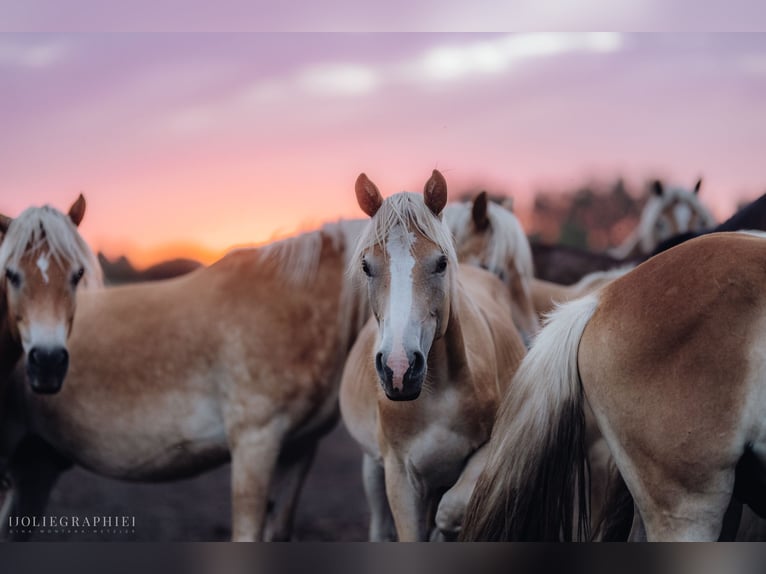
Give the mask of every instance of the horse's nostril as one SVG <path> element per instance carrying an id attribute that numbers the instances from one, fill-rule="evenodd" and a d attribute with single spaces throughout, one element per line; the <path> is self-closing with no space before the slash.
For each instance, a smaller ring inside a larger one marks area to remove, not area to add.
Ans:
<path id="1" fill-rule="evenodd" d="M 382 373 L 384 372 L 383 365 L 383 353 L 379 351 L 376 355 L 375 363 L 376 369 L 378 373 Z"/>
<path id="2" fill-rule="evenodd" d="M 33 365 L 37 365 L 39 362 L 39 352 L 37 348 L 33 348 L 29 351 L 28 355 L 28 359 L 29 363 Z"/>
<path id="3" fill-rule="evenodd" d="M 413 356 L 412 362 L 410 364 L 410 370 L 413 375 L 419 375 L 423 370 L 425 366 L 425 360 L 423 354 L 417 351 L 416 351 Z"/>
<path id="4" fill-rule="evenodd" d="M 52 353 L 52 363 L 57 366 L 61 366 L 68 363 L 68 352 L 65 348 L 61 348 L 56 350 Z"/>

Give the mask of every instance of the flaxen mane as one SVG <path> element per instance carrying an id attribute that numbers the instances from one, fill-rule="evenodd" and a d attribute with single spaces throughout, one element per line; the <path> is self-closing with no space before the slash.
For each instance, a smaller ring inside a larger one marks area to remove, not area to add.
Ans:
<path id="1" fill-rule="evenodd" d="M 448 227 L 439 217 L 435 216 L 425 204 L 422 194 L 404 192 L 393 195 L 385 200 L 378 211 L 361 233 L 355 250 L 350 259 L 349 274 L 358 275 L 361 269 L 359 263 L 365 251 L 377 245 L 384 246 L 389 233 L 395 226 L 400 225 L 416 230 L 439 247 L 448 258 L 452 265 L 457 265 L 457 257 L 452 236 Z"/>
<path id="2" fill-rule="evenodd" d="M 79 233 L 77 228 L 68 216 L 47 205 L 42 207 L 30 207 L 12 221 L 0 245 L 0 269 L 4 269 L 8 266 L 18 266 L 25 253 L 47 248 L 50 255 L 60 265 L 82 266 L 84 270 L 82 284 L 87 288 L 103 286 L 102 270 L 95 255 Z"/>
<path id="3" fill-rule="evenodd" d="M 503 269 L 508 261 L 513 261 L 518 275 L 527 280 L 533 278 L 534 270 L 531 249 L 527 238 L 519 221 L 511 211 L 493 202 L 488 202 L 487 216 L 490 222 L 489 231 L 492 235 L 492 239 L 488 242 L 491 247 L 487 263 L 491 270 Z M 473 228 L 472 219 L 472 203 L 468 202 L 448 204 L 443 213 L 445 221 L 454 237 L 455 241 L 458 245 L 465 241 Z"/>
<path id="4" fill-rule="evenodd" d="M 264 260 L 271 260 L 276 262 L 280 271 L 287 280 L 293 283 L 310 285 L 316 276 L 320 264 L 322 245 L 325 237 L 329 237 L 334 247 L 343 253 L 345 263 L 347 268 L 359 235 L 367 222 L 363 220 L 340 220 L 336 222 L 325 224 L 319 229 L 304 233 L 269 244 L 258 250 Z"/>

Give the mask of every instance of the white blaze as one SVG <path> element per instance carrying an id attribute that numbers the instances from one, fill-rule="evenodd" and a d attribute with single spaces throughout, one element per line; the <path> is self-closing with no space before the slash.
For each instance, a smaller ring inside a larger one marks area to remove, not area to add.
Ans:
<path id="1" fill-rule="evenodd" d="M 49 260 L 47 255 L 43 255 L 41 254 L 37 260 L 36 264 L 40 271 L 44 282 L 47 284 L 49 283 L 49 278 L 47 273 L 49 266 Z"/>
<path id="2" fill-rule="evenodd" d="M 22 346 L 26 354 L 34 347 L 47 348 L 66 347 L 68 331 L 65 322 L 50 323 L 39 320 L 31 321 L 27 332 L 22 334 Z"/>
<path id="3" fill-rule="evenodd" d="M 677 228 L 679 232 L 689 231 L 689 229 L 692 217 L 692 209 L 687 203 L 679 203 L 674 209 L 674 216 L 677 224 Z"/>
<path id="4" fill-rule="evenodd" d="M 409 361 L 404 344 L 404 333 L 409 323 L 413 300 L 413 278 L 412 271 L 415 264 L 415 260 L 411 252 L 411 248 L 414 241 L 414 235 L 401 226 L 396 226 L 389 235 L 386 245 L 390 268 L 390 289 L 386 325 L 391 337 L 392 345 L 387 361 L 387 366 L 392 370 L 394 388 L 401 388 L 403 384 L 403 377 L 409 365 Z"/>

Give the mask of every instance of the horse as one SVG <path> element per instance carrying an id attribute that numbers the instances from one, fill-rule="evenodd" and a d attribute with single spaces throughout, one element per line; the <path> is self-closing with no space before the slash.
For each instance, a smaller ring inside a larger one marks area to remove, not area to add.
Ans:
<path id="1" fill-rule="evenodd" d="M 161 481 L 191 476 L 231 460 L 232 539 L 237 540 L 288 539 L 297 497 L 320 438 L 338 422 L 338 385 L 346 353 L 368 315 L 366 299 L 354 289 L 345 289 L 348 258 L 363 221 L 342 221 L 260 248 L 233 251 L 214 264 L 173 279 L 113 287 L 81 295 L 70 339 L 70 372 L 65 386 L 54 401 L 28 393 L 17 383 L 14 408 L 9 414 L 17 426 L 41 439 L 56 455 L 103 476 L 130 481 Z M 56 479 L 57 471 L 47 467 L 35 473 L 43 458 L 22 453 L 15 457 L 19 475 L 39 477 L 26 498 L 19 483 L 19 498 L 41 507 Z"/>
<path id="2" fill-rule="evenodd" d="M 511 210 L 502 205 L 488 201 L 487 191 L 482 191 L 470 202 L 457 202 L 448 204 L 443 211 L 443 218 L 453 235 L 456 246 L 458 261 L 479 266 L 496 274 L 508 287 L 511 297 L 512 316 L 525 341 L 530 341 L 539 328 L 539 322 L 532 305 L 529 285 L 534 275 L 532 255 L 528 240 L 520 223 Z"/>
<path id="3" fill-rule="evenodd" d="M 32 390 L 37 393 L 54 394 L 60 390 L 67 372 L 69 359 L 67 345 L 77 305 L 76 294 L 78 287 L 90 288 L 102 286 L 101 270 L 92 251 L 76 229 L 85 215 L 86 203 L 84 197 L 80 194 L 65 215 L 51 206 L 30 207 L 14 219 L 0 214 L 0 269 L 2 273 L 0 280 L 0 385 L 4 389 L 6 381 L 19 360 L 23 357 L 28 381 Z"/>
<path id="4" fill-rule="evenodd" d="M 673 236 L 659 243 L 651 255 L 655 255 L 700 235 L 717 232 L 748 230 L 766 230 L 766 194 L 764 194 L 740 209 L 728 219 L 722 223 L 714 227 L 697 231 L 690 231 Z"/>
<path id="5" fill-rule="evenodd" d="M 363 449 L 363 480 L 371 512 L 370 539 L 427 540 L 435 525 L 434 516 L 441 495 L 457 481 L 468 458 L 488 440 L 499 398 L 526 350 L 513 324 L 508 288 L 493 274 L 473 266 L 459 265 L 449 227 L 439 218 L 447 202 L 446 180 L 435 169 L 422 194 L 403 192 L 384 199 L 376 186 L 362 173 L 354 186 L 360 208 L 372 219 L 360 237 L 349 269 L 353 278 L 365 278 L 372 315 L 349 354 L 341 382 L 340 399 L 341 413 L 350 433 Z"/>
<path id="6" fill-rule="evenodd" d="M 679 187 L 666 187 L 657 179 L 652 184 L 650 195 L 645 205 L 637 228 L 626 239 L 622 244 L 610 250 L 609 254 L 619 259 L 627 259 L 633 256 L 649 255 L 659 243 L 675 235 L 703 230 L 717 225 L 711 213 L 699 199 L 699 191 L 703 180 L 699 179 L 691 190 Z"/>
<path id="7" fill-rule="evenodd" d="M 762 291 L 766 275 L 766 234 L 718 233 L 695 239 L 652 258 L 599 291 L 559 307 L 541 331 L 521 365 L 500 410 L 489 446 L 488 462 L 471 499 L 462 536 L 466 540 L 565 540 L 587 537 L 587 493 L 584 445 L 586 405 L 590 408 L 636 506 L 630 538 L 653 540 L 717 540 L 735 489 L 735 470 L 739 464 L 751 464 L 750 489 L 740 488 L 739 496 L 754 508 L 763 508 L 763 478 L 766 425 L 763 421 L 766 363 L 759 344 L 766 321 L 766 300 Z"/>

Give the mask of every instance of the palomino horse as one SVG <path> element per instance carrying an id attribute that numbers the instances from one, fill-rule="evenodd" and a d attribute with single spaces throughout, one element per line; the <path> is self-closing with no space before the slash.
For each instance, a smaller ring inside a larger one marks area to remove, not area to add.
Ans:
<path id="1" fill-rule="evenodd" d="M 638 226 L 621 245 L 610 250 L 611 255 L 620 259 L 626 259 L 636 256 L 649 256 L 659 243 L 675 235 L 707 229 L 715 226 L 715 218 L 698 198 L 702 180 L 698 180 L 692 191 L 682 188 L 666 188 L 659 180 L 652 183 L 652 191 L 642 212 Z"/>
<path id="2" fill-rule="evenodd" d="M 514 392 L 505 397 L 489 447 L 488 462 L 472 498 L 463 535 L 467 540 L 553 540 L 583 533 L 587 494 L 584 479 L 584 408 L 587 401 L 635 503 L 633 537 L 654 540 L 717 540 L 734 490 L 736 466 L 746 459 L 755 470 L 750 496 L 762 504 L 765 435 L 766 360 L 760 346 L 766 322 L 766 239 L 745 234 L 724 232 L 695 239 L 652 258 L 598 292 L 560 307 L 541 331 L 511 384 Z"/>
<path id="3" fill-rule="evenodd" d="M 376 187 L 363 173 L 357 180 L 356 193 L 361 209 L 372 218 L 351 261 L 351 272 L 365 275 L 373 316 L 360 334 L 348 358 L 341 385 L 341 410 L 348 429 L 364 450 L 363 479 L 371 510 L 370 538 L 375 541 L 392 537 L 391 517 L 399 540 L 426 540 L 434 526 L 434 514 L 441 495 L 456 482 L 468 458 L 488 440 L 498 402 L 526 349 L 512 323 L 508 289 L 493 275 L 476 267 L 458 265 L 450 229 L 438 218 L 447 201 L 446 181 L 435 170 L 422 195 L 403 192 L 384 200 Z"/>
<path id="4" fill-rule="evenodd" d="M 526 236 L 521 225 L 513 213 L 505 207 L 488 200 L 487 194 L 484 190 L 476 196 L 473 202 L 448 203 L 443 212 L 443 218 L 453 235 L 455 241 L 458 260 L 462 263 L 472 264 L 488 270 L 497 275 L 510 289 L 513 321 L 526 341 L 530 341 L 539 328 L 539 322 L 533 308 L 530 293 L 530 283 L 534 274 L 531 250 Z"/>
<path id="5" fill-rule="evenodd" d="M 76 229 L 84 216 L 86 205 L 84 197 L 80 194 L 66 215 L 49 206 L 28 208 L 15 219 L 0 215 L 0 269 L 2 273 L 0 280 L 0 385 L 5 388 L 5 383 L 19 359 L 24 355 L 26 372 L 31 389 L 39 393 L 56 393 L 60 389 L 68 368 L 67 342 L 71 329 L 76 307 L 76 292 L 79 284 L 89 287 L 101 285 L 101 272 L 95 256 Z"/>
<path id="6" fill-rule="evenodd" d="M 81 295 L 70 342 L 71 364 L 67 384 L 55 400 L 17 392 L 18 418 L 62 456 L 98 474 L 124 480 L 147 481 L 173 479 L 198 473 L 231 459 L 232 536 L 236 540 L 262 540 L 270 493 L 274 498 L 277 521 L 269 525 L 271 538 L 288 537 L 297 493 L 312 461 L 318 439 L 335 425 L 338 413 L 338 387 L 345 356 L 368 313 L 364 295 L 345 287 L 348 258 L 363 221 L 343 221 L 263 248 L 234 251 L 211 266 L 174 279 L 111 288 Z M 23 456 L 25 477 L 36 460 Z M 48 489 L 56 482 L 53 475 L 47 482 Z"/>
<path id="7" fill-rule="evenodd" d="M 757 230 L 766 231 L 766 193 L 755 200 L 742 207 L 734 214 L 724 222 L 712 228 L 698 231 L 685 233 L 674 236 L 658 244 L 653 254 L 659 253 L 688 240 L 703 234 L 717 232 L 747 230 Z"/>

